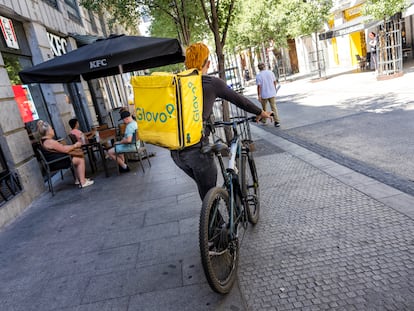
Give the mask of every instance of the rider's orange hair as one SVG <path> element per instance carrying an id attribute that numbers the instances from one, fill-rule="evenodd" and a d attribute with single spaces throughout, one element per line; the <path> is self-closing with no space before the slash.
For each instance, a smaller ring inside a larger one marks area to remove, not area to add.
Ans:
<path id="1" fill-rule="evenodd" d="M 209 50 L 208 48 L 204 43 L 198 42 L 187 47 L 186 52 L 185 65 L 187 69 L 195 68 L 201 71 L 206 62 L 207 62 L 209 54 Z"/>

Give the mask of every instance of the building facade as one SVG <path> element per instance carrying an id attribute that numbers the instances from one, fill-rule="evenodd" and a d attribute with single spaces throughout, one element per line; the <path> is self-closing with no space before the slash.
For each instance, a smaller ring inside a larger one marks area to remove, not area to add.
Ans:
<path id="1" fill-rule="evenodd" d="M 377 33 L 382 28 L 383 21 L 375 21 L 363 15 L 362 9 L 364 1 L 336 0 L 334 3 L 329 21 L 325 27 L 325 31 L 317 35 L 307 36 L 296 38 L 297 51 L 299 62 L 299 68 L 302 73 L 309 73 L 316 70 L 316 45 L 318 48 L 318 55 L 321 63 L 319 67 L 328 68 L 333 68 L 337 67 L 348 68 L 357 68 L 359 64 L 359 58 L 369 58 L 368 35 L 370 31 Z M 400 15 L 400 28 L 402 49 L 406 60 L 413 57 L 412 48 L 414 40 L 413 16 L 414 12 L 414 1 L 408 0 L 407 4 L 408 8 Z"/>
<path id="2" fill-rule="evenodd" d="M 57 137 L 65 138 L 69 130 L 68 119 L 78 117 L 82 129 L 86 131 L 93 126 L 109 122 L 111 109 L 124 105 L 128 100 L 119 89 L 123 85 L 120 77 L 112 77 L 80 83 L 58 84 L 36 84 L 22 85 L 17 72 L 68 52 L 92 41 L 99 37 L 106 37 L 111 33 L 121 33 L 125 31 L 117 26 L 109 30 L 105 16 L 95 14 L 80 6 L 77 0 L 0 0 L 0 172 L 0 228 L 19 215 L 39 195 L 45 190 L 43 176 L 33 146 L 36 141 L 36 124 L 39 119 L 47 121 L 54 127 Z"/>

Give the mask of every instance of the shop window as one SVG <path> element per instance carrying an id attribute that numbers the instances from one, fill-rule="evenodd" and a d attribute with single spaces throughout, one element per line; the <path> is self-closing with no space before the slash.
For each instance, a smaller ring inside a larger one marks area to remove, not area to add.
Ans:
<path id="1" fill-rule="evenodd" d="M 18 72 L 27 67 L 31 67 L 31 63 L 30 58 L 24 56 L 6 53 L 2 53 L 6 70 L 10 79 L 15 98 L 16 103 L 19 109 L 20 115 L 24 123 L 30 139 L 32 143 L 36 143 L 36 124 L 39 119 L 45 120 L 51 124 L 49 113 L 46 106 L 41 89 L 39 84 L 32 84 L 26 85 L 22 83 L 18 75 Z"/>
<path id="2" fill-rule="evenodd" d="M 46 3 L 52 7 L 56 9 L 58 9 L 58 5 L 57 0 L 41 0 Z"/>
<path id="3" fill-rule="evenodd" d="M 78 6 L 76 2 L 76 0 L 65 0 L 65 2 L 69 18 L 78 23 L 81 24 L 81 19 Z"/>

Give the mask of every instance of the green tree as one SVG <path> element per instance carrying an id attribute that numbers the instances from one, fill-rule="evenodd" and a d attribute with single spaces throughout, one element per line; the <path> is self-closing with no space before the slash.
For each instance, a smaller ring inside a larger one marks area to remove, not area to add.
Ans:
<path id="1" fill-rule="evenodd" d="M 404 0 L 367 0 L 363 6 L 363 14 L 367 16 L 371 16 L 377 20 L 386 20 L 398 13 L 404 10 L 407 6 L 406 1 Z"/>
<path id="2" fill-rule="evenodd" d="M 138 27 L 140 15 L 139 6 L 137 5 L 137 1 L 133 0 L 80 0 L 80 5 L 90 10 L 99 14 L 103 14 L 104 12 L 108 12 L 110 16 L 108 23 L 110 27 L 117 22 L 133 33 L 136 33 Z"/>
<path id="3" fill-rule="evenodd" d="M 317 33 L 321 31 L 324 25 L 327 21 L 333 4 L 331 0 L 281 0 L 281 5 L 284 10 L 284 14 L 288 17 L 286 19 L 290 26 L 289 31 L 289 35 L 293 37 L 304 35 L 310 35 L 314 33 L 316 60 L 319 78 L 322 76 L 322 70 L 319 52 L 319 46 Z"/>
<path id="4" fill-rule="evenodd" d="M 237 9 L 235 0 L 224 0 L 220 1 L 216 0 L 200 0 L 202 11 L 208 26 L 210 28 L 214 41 L 215 46 L 215 50 L 217 57 L 219 74 L 220 78 L 225 79 L 224 64 L 224 47 L 226 43 L 228 31 L 234 17 Z"/>
<path id="5" fill-rule="evenodd" d="M 191 32 L 200 29 L 204 20 L 199 13 L 201 9 L 198 2 L 189 0 L 97 0 L 81 0 L 80 4 L 86 8 L 98 13 L 106 11 L 110 14 L 111 18 L 108 24 L 119 23 L 127 29 L 134 31 L 138 28 L 139 22 L 142 14 L 147 14 L 160 21 L 158 25 L 153 30 L 160 33 L 161 27 L 165 26 L 163 33 L 170 33 L 172 37 L 179 37 L 180 41 L 185 45 L 189 45 L 191 41 Z"/>
<path id="6" fill-rule="evenodd" d="M 327 21 L 332 7 L 332 0 L 281 0 L 279 8 L 281 9 L 283 14 L 287 16 L 286 20 L 289 24 L 289 34 L 294 37 L 301 35 L 310 35 L 314 33 L 319 32 Z"/>
<path id="7" fill-rule="evenodd" d="M 181 0 L 179 4 L 176 0 L 170 7 L 170 11 L 162 9 L 156 6 L 152 6 L 148 8 L 148 14 L 151 18 L 150 32 L 152 36 L 169 37 L 173 37 L 178 36 L 181 42 L 187 47 L 192 42 L 201 40 L 206 37 L 205 31 L 206 25 L 204 17 L 200 13 L 201 8 L 199 2 L 197 2 L 186 0 Z"/>
<path id="8" fill-rule="evenodd" d="M 284 15 L 280 13 L 280 9 L 277 1 L 267 0 L 260 1 L 254 0 L 244 0 L 241 5 L 240 10 L 236 16 L 232 27 L 229 31 L 229 44 L 230 48 L 235 49 L 238 47 L 245 48 L 259 45 L 264 42 L 272 41 L 275 46 L 285 46 L 288 33 L 288 23 L 286 23 Z"/>

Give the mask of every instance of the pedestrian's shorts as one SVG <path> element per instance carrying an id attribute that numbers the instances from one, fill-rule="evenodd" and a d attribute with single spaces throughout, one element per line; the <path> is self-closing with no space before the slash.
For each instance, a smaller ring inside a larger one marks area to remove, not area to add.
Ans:
<path id="1" fill-rule="evenodd" d="M 115 147 L 115 152 L 118 153 L 134 152 L 136 151 L 136 147 L 132 144 L 116 144 Z"/>

